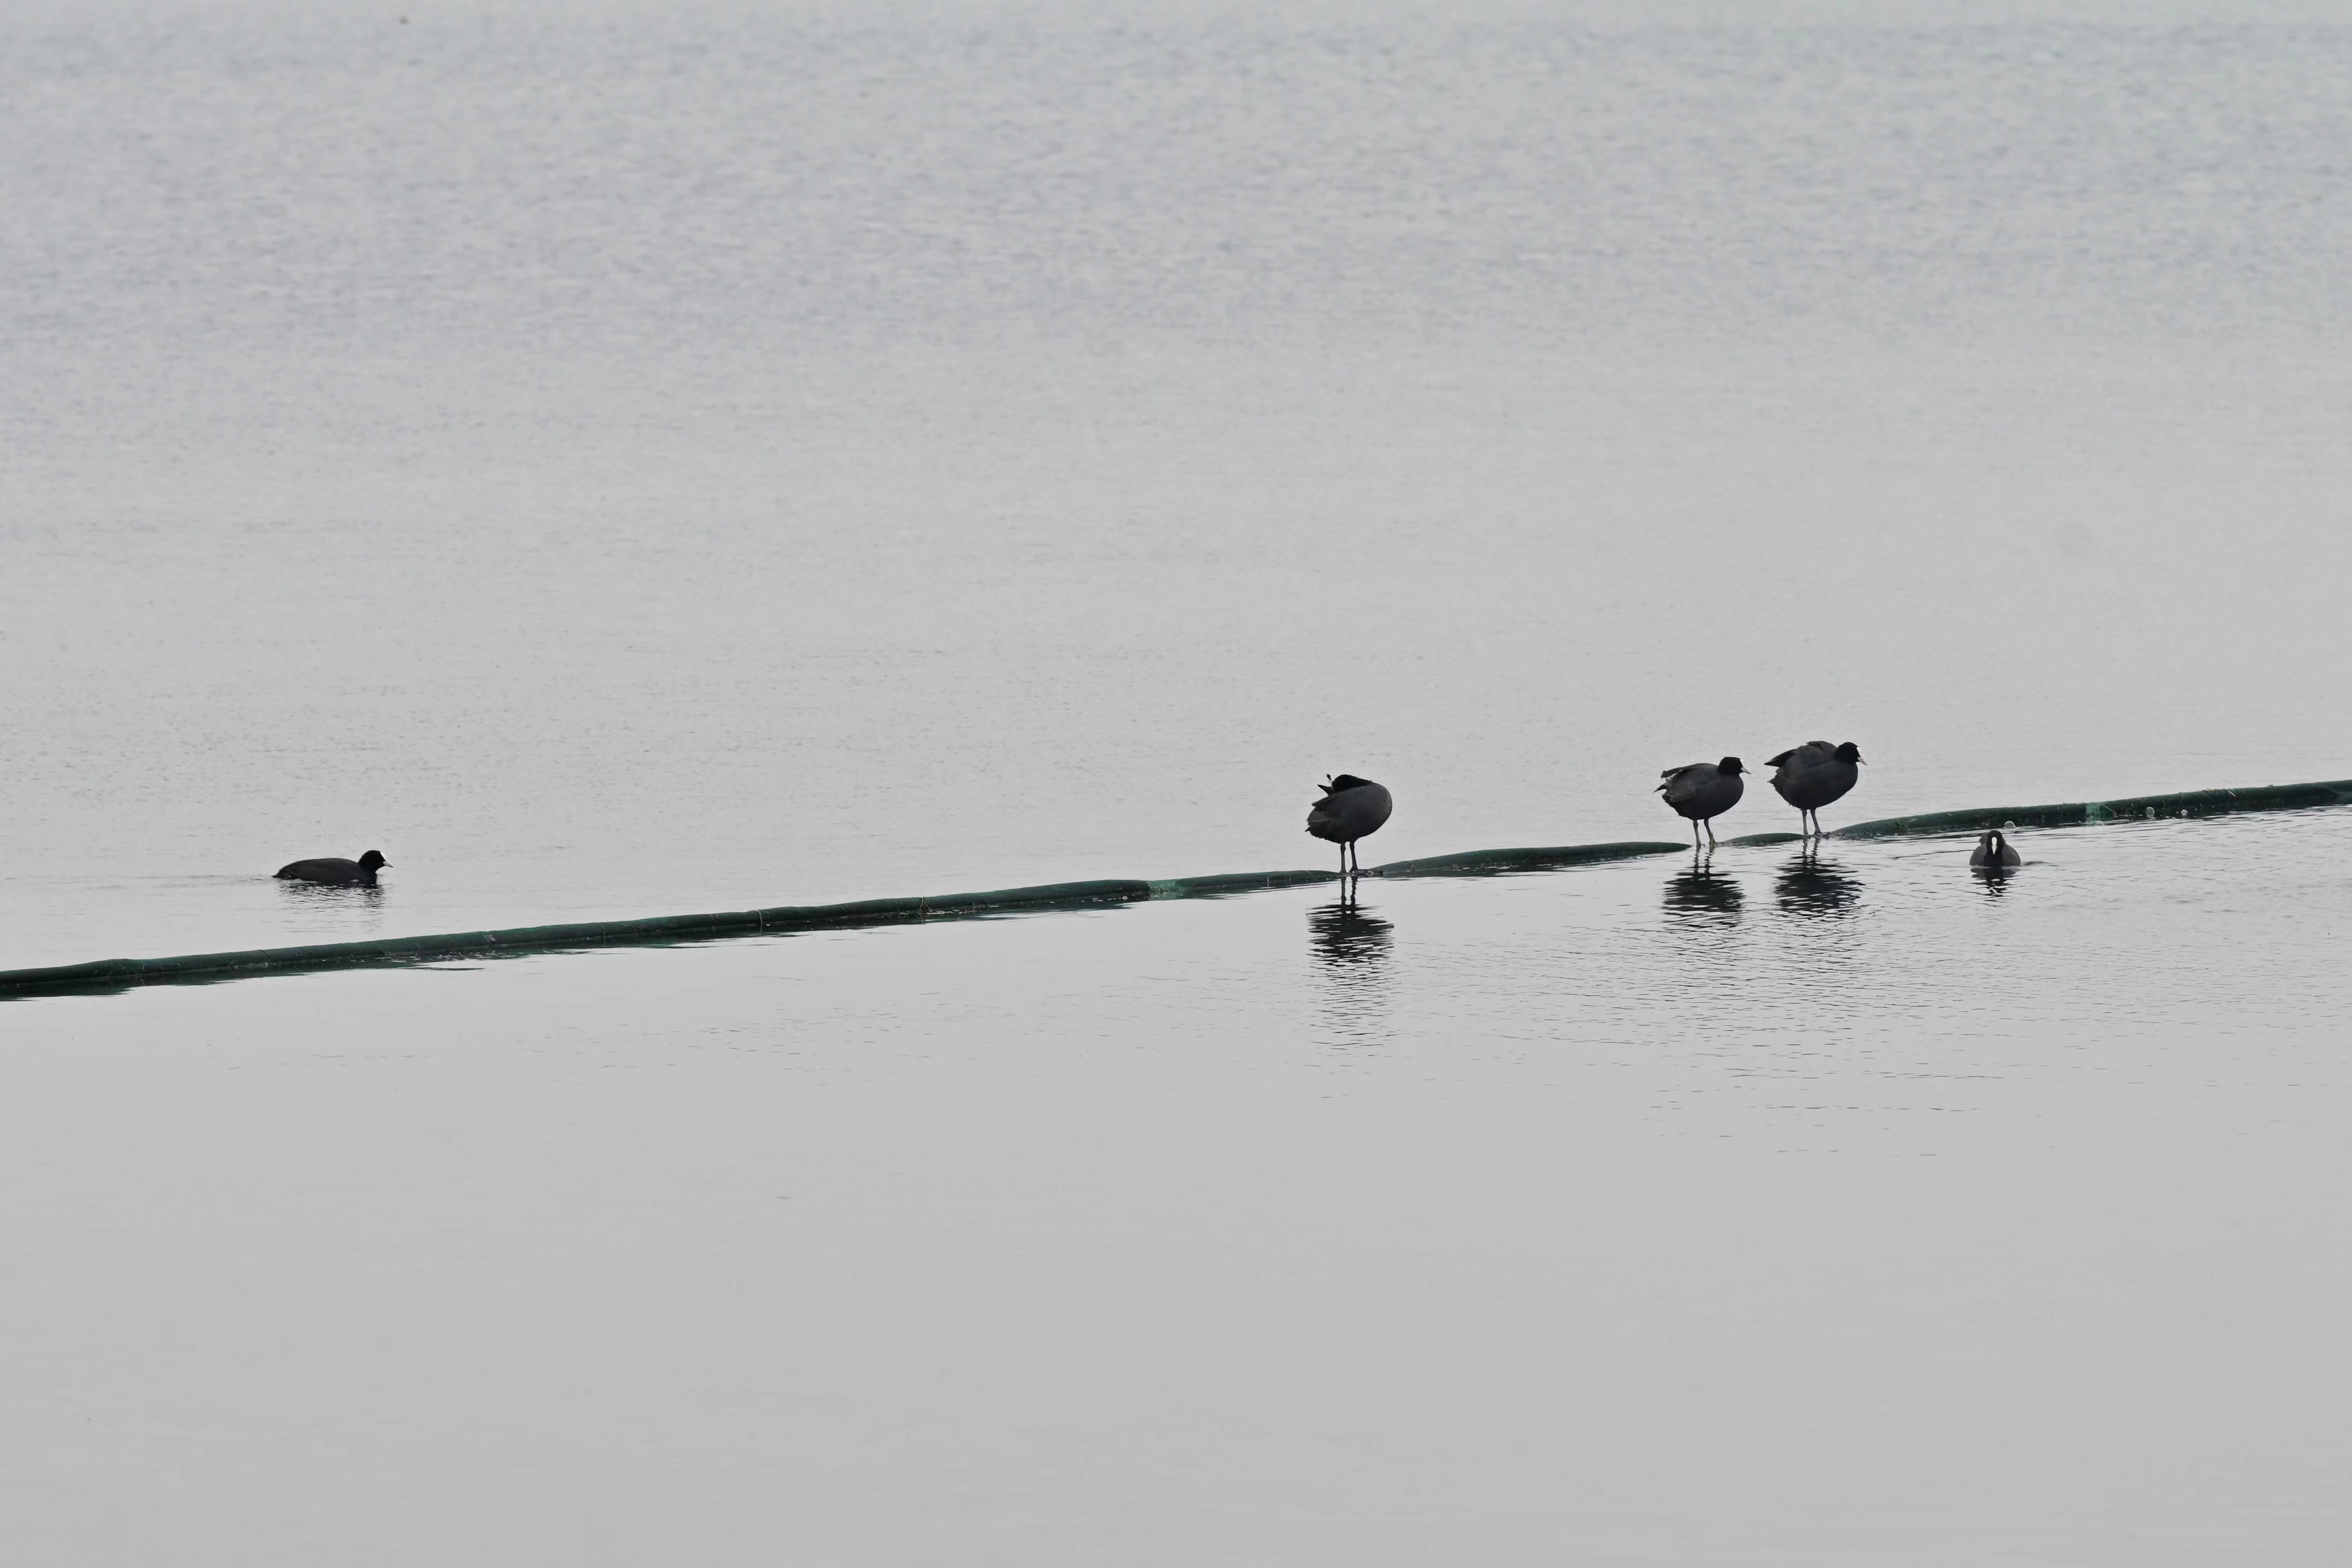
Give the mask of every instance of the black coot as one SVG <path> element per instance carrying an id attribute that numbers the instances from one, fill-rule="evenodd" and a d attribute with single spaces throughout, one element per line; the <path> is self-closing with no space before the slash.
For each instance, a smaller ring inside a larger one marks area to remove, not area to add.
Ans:
<path id="1" fill-rule="evenodd" d="M 1311 806 L 1305 829 L 1313 836 L 1341 846 L 1341 876 L 1349 876 L 1350 858 L 1360 838 L 1377 830 L 1391 816 L 1393 804 L 1390 792 L 1381 784 L 1348 774 L 1330 777 L 1321 787 L 1325 795 Z M 1355 874 L 1360 875 L 1360 858 L 1354 865 Z"/>
<path id="2" fill-rule="evenodd" d="M 1982 834 L 1969 861 L 1971 868 L 2003 868 L 2018 867 L 2022 863 L 2019 851 L 2006 840 L 2004 836 L 2000 830 L 1988 830 Z"/>
<path id="3" fill-rule="evenodd" d="M 376 884 L 378 869 L 390 864 L 380 851 L 371 849 L 356 861 L 340 858 L 320 858 L 299 860 L 283 867 L 274 874 L 277 879 L 304 880 L 328 884 L 373 886 Z"/>
<path id="4" fill-rule="evenodd" d="M 1801 811 L 1801 834 L 1821 835 L 1817 808 L 1842 798 L 1854 787 L 1863 759 L 1853 742 L 1834 745 L 1823 741 L 1811 741 L 1770 758 L 1768 764 L 1777 769 L 1770 782 L 1784 800 Z"/>
<path id="5" fill-rule="evenodd" d="M 1727 756 L 1714 763 L 1700 763 L 1666 770 L 1661 775 L 1664 782 L 1657 787 L 1670 808 L 1694 822 L 1694 848 L 1699 847 L 1699 824 L 1706 823 L 1708 846 L 1716 844 L 1710 820 L 1735 806 L 1744 795 L 1743 765 L 1739 758 Z"/>

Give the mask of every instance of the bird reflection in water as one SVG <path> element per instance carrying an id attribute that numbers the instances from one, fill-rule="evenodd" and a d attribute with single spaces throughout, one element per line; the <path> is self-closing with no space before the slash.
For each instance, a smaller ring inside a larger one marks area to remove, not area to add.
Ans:
<path id="1" fill-rule="evenodd" d="M 286 930 L 309 940 L 329 935 L 337 940 L 369 938 L 383 933 L 388 889 L 381 884 L 341 885 L 289 879 L 272 883 L 273 891 L 289 920 Z"/>
<path id="2" fill-rule="evenodd" d="M 2006 895 L 2010 879 L 2014 874 L 2015 868 L 2008 866 L 1975 866 L 1970 868 L 1972 877 L 1976 879 L 1983 893 L 1989 898 L 1997 900 Z"/>
<path id="3" fill-rule="evenodd" d="M 1708 860 L 1695 858 L 1691 866 L 1667 881 L 1664 898 L 1664 908 L 1669 918 L 1692 926 L 1736 925 L 1741 915 L 1745 893 L 1738 879 L 1716 873 Z"/>
<path id="4" fill-rule="evenodd" d="M 1864 884 L 1833 861 L 1822 859 L 1817 847 L 1801 852 L 1782 868 L 1776 879 L 1775 898 L 1782 913 L 1801 918 L 1847 918 L 1854 912 Z"/>
<path id="5" fill-rule="evenodd" d="M 1393 934 L 1392 923 L 1350 899 L 1310 910 L 1308 917 L 1312 952 L 1323 983 L 1325 1021 L 1332 1033 L 1351 1043 L 1370 1044 L 1387 1037 L 1388 966 Z"/>
<path id="6" fill-rule="evenodd" d="M 382 884 L 337 884 L 296 880 L 275 883 L 275 890 L 281 896 L 297 903 L 319 907 L 370 907 L 381 904 L 389 889 Z"/>

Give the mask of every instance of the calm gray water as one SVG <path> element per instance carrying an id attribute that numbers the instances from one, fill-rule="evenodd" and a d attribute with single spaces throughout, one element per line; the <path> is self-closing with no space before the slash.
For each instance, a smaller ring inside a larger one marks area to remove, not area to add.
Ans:
<path id="1" fill-rule="evenodd" d="M 1723 852 L 1705 880 L 1676 858 L 1529 878 L 1372 883 L 1353 916 L 1318 892 L 425 971 L 346 973 L 9 1004 L 0 1148 L 9 1267 L 0 1458 L 13 1533 L 74 1563 L 2333 1563 L 2350 1539 L 2352 1232 L 2344 1204 L 2352 811 L 2023 835 L 2030 865 L 1988 886 L 1952 840 Z"/>
<path id="2" fill-rule="evenodd" d="M 1678 833 L 1647 790 L 1669 763 L 1851 737 L 1873 763 L 1830 825 L 1906 810 L 2352 775 L 2342 624 L 2352 523 L 2352 29 L 2331 6 L 1690 6 L 544 5 L 3 4 L 0 26 L 0 966 L 789 901 L 1324 863 L 1297 824 L 1325 772 L 1379 777 L 1401 804 L 1367 858 Z M 1309 893 L 1066 917 L 0 1005 L 0 1500 L 49 1561 L 82 1563 L 2325 1563 L 2347 1550 L 2341 1018 L 2352 813 L 2035 835 L 2012 882 L 1974 883 L 1948 843 L 1729 852 L 1704 880 L 1666 860 L 1543 878 L 1375 886 L 1358 921 Z M 373 896 L 284 888 L 275 865 L 377 847 L 395 866 Z M 1768 795 L 1725 826 L 1793 826 Z"/>

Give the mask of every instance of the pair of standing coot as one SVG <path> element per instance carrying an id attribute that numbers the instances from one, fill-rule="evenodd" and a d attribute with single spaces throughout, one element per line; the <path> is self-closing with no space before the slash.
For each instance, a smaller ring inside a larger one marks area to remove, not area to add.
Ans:
<path id="1" fill-rule="evenodd" d="M 1769 759 L 1776 770 L 1770 783 L 1785 801 L 1801 811 L 1801 837 L 1822 837 L 1817 810 L 1844 796 L 1854 785 L 1864 761 L 1855 744 L 1812 741 Z M 1698 847 L 1699 824 L 1706 822 L 1708 844 L 1716 842 L 1710 820 L 1737 805 L 1744 792 L 1744 767 L 1738 757 L 1726 757 L 1717 763 L 1697 763 L 1666 771 L 1659 789 L 1670 807 L 1694 822 L 1694 849 Z M 2003 870 L 2022 865 L 2021 855 L 1999 829 L 1983 832 L 1969 861 L 1973 868 Z"/>
<path id="2" fill-rule="evenodd" d="M 1813 740 L 1769 758 L 1768 764 L 1775 768 L 1770 783 L 1785 801 L 1801 812 L 1801 837 L 1821 836 L 1818 809 L 1844 796 L 1856 784 L 1864 761 L 1854 742 L 1832 743 Z M 1717 763 L 1687 764 L 1664 771 L 1658 789 L 1669 808 L 1693 822 L 1694 849 L 1699 847 L 1699 829 L 1704 823 L 1708 846 L 1716 844 L 1711 820 L 1736 805 L 1743 796 L 1745 768 L 1739 758 L 1728 755 Z"/>
<path id="3" fill-rule="evenodd" d="M 390 865 L 381 851 L 371 849 L 356 861 L 339 858 L 318 858 L 300 860 L 289 864 L 274 873 L 275 879 L 301 880 L 333 885 L 375 886 L 377 882 L 377 871 Z"/>

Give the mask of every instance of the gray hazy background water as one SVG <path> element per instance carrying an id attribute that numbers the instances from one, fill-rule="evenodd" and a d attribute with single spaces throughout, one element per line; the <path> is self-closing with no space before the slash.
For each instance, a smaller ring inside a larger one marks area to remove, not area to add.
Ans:
<path id="1" fill-rule="evenodd" d="M 1399 794 L 1373 857 L 1677 833 L 1648 791 L 1666 764 L 1851 737 L 1874 764 L 1832 816 L 2352 774 L 2342 624 L 2352 479 L 2352 28 L 2335 6 L 1221 6 L 0 5 L 0 965 L 1006 884 L 1320 863 L 1298 826 L 1315 779 L 1348 768 Z M 0 1009 L 0 1503 L 47 1562 L 288 1563 L 2336 1563 L 2345 1554 L 2342 953 L 2352 888 L 2344 813 L 2040 836 L 2011 884 L 1969 882 L 1952 845 L 1839 846 L 1818 872 L 1773 849 L 1546 878 L 1382 887 L 1354 922 L 1307 894 L 1062 919 L 8 1004 Z M 281 861 L 376 847 L 395 864 L 373 897 L 278 887 Z M 1790 826 L 1767 794 L 1726 826 Z"/>
<path id="2" fill-rule="evenodd" d="M 1874 758 L 1855 814 L 2347 774 L 2339 597 L 2347 560 L 2352 28 L 2312 20 L 1971 21 L 1866 8 L 1773 26 L 1556 8 L 575 7 L 8 6 L 0 73 L 5 719 L 0 935 L 18 963 L 342 933 L 1319 862 L 1297 826 L 1312 779 L 1354 769 L 1398 790 L 1381 855 L 1675 833 L 1647 791 L 1662 766 L 1828 734 Z M 375 847 L 395 862 L 397 891 L 356 923 L 245 880 L 296 856 Z"/>

